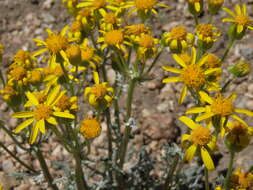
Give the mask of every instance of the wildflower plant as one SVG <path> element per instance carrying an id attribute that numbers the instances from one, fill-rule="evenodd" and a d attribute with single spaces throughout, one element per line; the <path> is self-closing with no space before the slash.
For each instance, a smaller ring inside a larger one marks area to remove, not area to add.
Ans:
<path id="1" fill-rule="evenodd" d="M 160 12 L 169 7 L 168 1 L 147 0 L 62 0 L 63 4 L 74 19 L 59 32 L 46 29 L 47 37 L 43 39 L 32 39 L 36 42 L 37 50 L 33 52 L 22 49 L 18 50 L 8 68 L 5 75 L 0 71 L 1 86 L 0 95 L 13 112 L 12 117 L 18 119 L 18 124 L 14 129 L 10 129 L 1 121 L 0 126 L 10 137 L 16 145 L 27 153 L 32 153 L 38 160 L 45 179 L 49 188 L 56 190 L 60 189 L 58 182 L 63 179 L 54 179 L 47 165 L 42 147 L 52 137 L 57 138 L 57 142 L 67 151 L 74 161 L 65 175 L 69 185 L 67 189 L 87 190 L 95 189 L 201 189 L 204 183 L 205 190 L 215 189 L 220 190 L 252 189 L 253 183 L 252 171 L 244 172 L 240 169 L 233 171 L 234 155 L 249 146 L 253 131 L 246 120 L 237 115 L 245 114 L 249 118 L 253 118 L 253 111 L 240 108 L 235 103 L 236 95 L 233 93 L 227 94 L 227 87 L 236 78 L 247 76 L 250 72 L 250 65 L 244 61 L 235 62 L 227 68 L 224 63 L 234 42 L 242 39 L 252 28 L 252 20 L 247 13 L 245 4 L 235 6 L 235 12 L 223 7 L 224 0 L 185 0 L 190 12 L 194 18 L 195 29 L 186 28 L 183 24 L 173 27 L 163 33 L 157 32 L 150 22 L 154 17 L 158 17 Z M 138 162 L 126 170 L 125 166 L 127 161 L 132 159 L 131 155 L 134 150 L 129 150 L 129 143 L 134 137 L 133 129 L 136 124 L 137 115 L 132 113 L 132 104 L 136 87 L 141 88 L 141 84 L 148 80 L 161 55 L 167 50 L 172 58 L 172 64 L 163 64 L 162 69 L 168 73 L 169 77 L 163 78 L 162 83 L 170 83 L 179 82 L 183 84 L 178 100 L 179 104 L 194 100 L 192 105 L 178 118 L 180 127 L 189 127 L 180 137 L 182 144 L 167 148 L 164 157 L 166 164 L 162 168 L 163 173 L 161 178 L 155 177 L 152 173 L 157 166 L 144 145 L 138 155 Z M 219 151 L 217 141 L 224 142 L 229 153 L 230 159 L 225 178 L 222 183 L 215 187 L 209 181 L 209 172 L 215 170 L 214 154 Z M 227 30 L 228 40 L 222 58 L 214 53 L 213 47 L 225 34 L 213 23 L 213 17 L 223 10 L 233 18 L 223 18 L 222 21 L 231 23 Z M 90 156 L 94 141 L 105 132 L 106 138 L 102 146 L 106 148 L 106 154 L 93 161 Z M 37 176 L 39 172 L 13 153 L 0 141 L 0 146 L 5 150 L 28 171 Z M 198 17 L 208 7 L 209 19 L 208 23 L 202 23 Z M 114 81 L 108 80 L 109 70 L 113 70 L 116 76 Z M 223 70 L 228 70 L 233 77 L 223 79 Z M 194 167 L 189 166 L 188 170 L 181 169 L 189 163 L 197 160 Z M 3 45 L 0 44 L 0 62 L 3 61 Z M 90 111 L 82 114 L 84 105 Z"/>

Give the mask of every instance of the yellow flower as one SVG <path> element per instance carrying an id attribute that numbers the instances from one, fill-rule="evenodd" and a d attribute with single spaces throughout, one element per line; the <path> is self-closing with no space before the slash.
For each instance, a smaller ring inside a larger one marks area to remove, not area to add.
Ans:
<path id="1" fill-rule="evenodd" d="M 8 80 L 9 83 L 16 84 L 20 86 L 25 85 L 27 85 L 28 81 L 27 79 L 28 75 L 27 76 L 28 72 L 27 69 L 22 66 L 17 66 L 15 67 L 11 67 L 9 72 L 7 76 Z"/>
<path id="2" fill-rule="evenodd" d="M 99 122 L 94 118 L 87 118 L 89 119 L 84 119 L 81 124 L 80 127 L 80 132 L 85 138 L 92 139 L 98 137 L 101 133 L 101 126 Z"/>
<path id="3" fill-rule="evenodd" d="M 171 51 L 174 52 L 180 53 L 187 50 L 189 46 L 192 46 L 194 42 L 194 35 L 190 33 L 188 33 L 186 28 L 183 26 L 179 26 L 172 28 L 170 32 L 168 32 L 164 33 L 163 37 L 165 41 L 166 45 L 168 45 L 169 46 Z"/>
<path id="4" fill-rule="evenodd" d="M 206 68 L 211 68 L 220 67 L 221 65 L 221 60 L 215 55 L 211 53 L 207 53 L 206 56 L 207 56 L 206 58 L 203 66 L 208 67 Z"/>
<path id="5" fill-rule="evenodd" d="M 16 65 L 21 66 L 27 69 L 31 69 L 35 66 L 35 62 L 36 60 L 30 52 L 22 50 L 23 49 L 21 49 L 17 51 L 15 56 L 14 57 L 14 61 L 10 67 L 11 68 L 18 66 Z"/>
<path id="6" fill-rule="evenodd" d="M 217 186 L 216 188 L 215 186 L 215 190 L 224 190 L 221 186 Z M 232 189 L 231 188 L 231 190 L 232 190 Z"/>
<path id="7" fill-rule="evenodd" d="M 120 26 L 122 21 L 121 20 L 117 14 L 112 12 L 107 12 L 103 10 L 100 11 L 100 12 L 103 18 L 99 21 L 101 21 L 100 28 L 104 31 L 110 31 L 116 29 Z"/>
<path id="8" fill-rule="evenodd" d="M 185 112 L 188 114 L 192 114 L 201 113 L 196 119 L 197 122 L 211 118 L 215 116 L 218 116 L 222 118 L 220 119 L 225 119 L 229 117 L 230 117 L 242 123 L 247 126 L 248 126 L 246 122 L 236 115 L 235 114 L 235 113 L 244 114 L 250 117 L 253 117 L 253 112 L 243 109 L 239 109 L 235 107 L 234 106 L 233 102 L 236 97 L 235 93 L 230 95 L 230 96 L 226 98 L 219 94 L 214 98 L 210 97 L 206 92 L 200 91 L 199 93 L 201 100 L 207 103 L 208 104 L 204 107 L 195 107 L 190 109 Z"/>
<path id="9" fill-rule="evenodd" d="M 37 46 L 42 46 L 46 47 L 37 51 L 32 55 L 37 56 L 47 51 L 49 52 L 51 56 L 51 60 L 50 63 L 52 63 L 56 62 L 56 58 L 59 56 L 65 60 L 67 57 L 65 51 L 69 45 L 69 41 L 68 40 L 65 36 L 68 26 L 64 27 L 60 33 L 56 34 L 51 31 L 52 30 L 47 29 L 48 36 L 45 41 L 40 40 L 38 39 L 34 39 L 35 42 L 37 42 Z"/>
<path id="10" fill-rule="evenodd" d="M 236 190 L 252 190 L 253 188 L 253 173 L 249 172 L 242 172 L 242 171 L 239 167 L 238 169 L 234 171 L 231 177 L 231 186 Z"/>
<path id="11" fill-rule="evenodd" d="M 242 150 L 248 146 L 250 142 L 250 139 L 253 134 L 253 128 L 247 126 L 240 122 L 236 121 L 232 122 L 228 122 L 227 126 L 224 127 L 228 127 L 225 129 L 227 133 L 226 136 L 225 141 L 228 148 L 232 151 L 240 152 Z"/>
<path id="12" fill-rule="evenodd" d="M 67 34 L 69 39 L 69 40 L 74 41 L 78 42 L 77 43 L 81 42 L 82 34 L 83 27 L 81 21 L 76 20 L 70 25 L 69 30 Z"/>
<path id="13" fill-rule="evenodd" d="M 243 32 L 248 28 L 248 29 L 253 30 L 253 27 L 251 26 L 253 22 L 253 20 L 248 16 L 247 15 L 247 11 L 246 4 L 243 4 L 241 8 L 240 5 L 237 4 L 235 7 L 235 12 L 234 12 L 227 8 L 223 8 L 227 13 L 233 17 L 234 18 L 225 18 L 221 20 L 224 22 L 231 22 L 235 24 L 236 28 L 236 32 L 237 34 L 241 34 Z"/>
<path id="14" fill-rule="evenodd" d="M 198 15 L 202 12 L 203 8 L 203 0 L 187 0 L 189 7 L 189 12 L 190 10 L 191 14 L 196 15 Z"/>
<path id="15" fill-rule="evenodd" d="M 128 2 L 127 1 L 125 8 L 134 7 L 129 13 L 129 15 L 130 15 L 136 12 L 141 13 L 148 14 L 152 12 L 152 13 L 157 14 L 158 14 L 156 10 L 154 9 L 156 6 L 161 7 L 168 7 L 168 6 L 162 3 L 159 3 L 158 0 L 133 0 Z"/>
<path id="16" fill-rule="evenodd" d="M 29 83 L 36 84 L 40 83 L 41 81 L 42 83 L 43 78 L 43 74 L 41 69 L 35 69 L 33 70 L 28 72 L 28 76 L 27 74 L 28 79 L 27 79 Z"/>
<path id="17" fill-rule="evenodd" d="M 14 89 L 13 85 L 9 84 L 5 84 L 7 85 L 2 89 L 1 88 L 0 93 L 2 97 L 5 101 L 11 101 L 11 99 L 15 98 L 18 94 L 18 92 Z"/>
<path id="18" fill-rule="evenodd" d="M 76 96 L 70 97 L 69 97 L 64 94 L 63 94 L 60 99 L 56 102 L 55 107 L 56 105 L 56 110 L 60 109 L 58 110 L 62 112 L 68 111 L 66 112 L 75 111 L 73 112 L 77 111 L 78 108 L 77 103 L 77 98 Z"/>
<path id="19" fill-rule="evenodd" d="M 214 168 L 214 164 L 211 157 L 209 153 L 210 150 L 214 150 L 216 145 L 216 139 L 211 133 L 210 129 L 207 128 L 202 126 L 201 125 L 196 123 L 191 119 L 185 116 L 182 116 L 178 119 L 181 121 L 187 126 L 191 129 L 191 134 L 183 134 L 181 140 L 184 145 L 185 141 L 189 141 L 190 145 L 187 149 L 185 153 L 185 158 L 187 161 L 191 161 L 196 153 L 200 151 L 201 157 L 205 166 L 208 170 L 213 170 Z"/>
<path id="20" fill-rule="evenodd" d="M 217 40 L 217 37 L 221 36 L 220 35 L 220 33 L 216 27 L 210 24 L 199 24 L 198 26 L 197 24 L 196 30 L 197 31 L 195 31 L 198 37 L 198 40 L 203 42 L 207 44 L 211 44 Z"/>
<path id="21" fill-rule="evenodd" d="M 39 104 L 44 104 L 47 99 L 48 93 L 50 89 L 48 86 L 46 89 L 40 91 L 34 92 L 33 93 L 33 94 L 36 98 L 38 100 Z M 24 107 L 29 107 L 33 106 L 33 102 L 29 99 L 28 100 L 25 104 Z"/>
<path id="22" fill-rule="evenodd" d="M 95 18 L 93 12 L 92 13 L 90 9 L 83 9 L 79 11 L 75 19 L 77 21 L 81 23 L 82 24 L 82 28 L 83 28 L 85 32 L 90 32 L 90 31 L 95 25 Z"/>
<path id="23" fill-rule="evenodd" d="M 73 66 L 81 65 L 82 61 L 81 56 L 81 50 L 80 46 L 75 44 L 70 44 L 72 45 L 69 45 L 65 52 L 70 64 L 75 65 Z"/>
<path id="24" fill-rule="evenodd" d="M 100 83 L 98 73 L 94 71 L 93 74 L 93 76 L 95 84 L 91 87 L 86 87 L 84 93 L 84 97 L 85 101 L 87 98 L 90 105 L 96 108 L 103 109 L 111 105 L 113 99 L 113 95 L 114 91 L 112 87 L 109 86 L 107 82 L 104 82 Z"/>
<path id="25" fill-rule="evenodd" d="M 228 67 L 229 72 L 230 72 L 236 77 L 244 77 L 250 73 L 251 69 L 251 64 L 245 61 L 239 61 L 233 64 Z"/>
<path id="26" fill-rule="evenodd" d="M 132 40 L 135 40 L 136 37 L 141 35 L 142 34 L 146 33 L 150 33 L 150 28 L 146 26 L 143 24 L 133 24 L 135 25 L 131 25 L 125 26 L 125 31 L 127 35 L 129 35 Z"/>
<path id="27" fill-rule="evenodd" d="M 114 30 L 106 32 L 102 31 L 101 32 L 105 34 L 103 35 L 105 36 L 98 38 L 97 42 L 100 43 L 104 43 L 101 47 L 102 50 L 109 46 L 118 48 L 124 52 L 126 52 L 125 44 L 126 45 L 131 45 L 130 43 L 126 41 L 126 37 L 123 31 L 119 29 L 118 30 Z"/>
<path id="28" fill-rule="evenodd" d="M 183 82 L 184 86 L 182 90 L 180 95 L 179 102 L 181 104 L 185 98 L 186 95 L 189 88 L 198 91 L 205 86 L 208 88 L 212 87 L 213 89 L 216 85 L 212 83 L 207 80 L 209 76 L 215 72 L 221 71 L 221 68 L 213 68 L 204 70 L 202 67 L 205 61 L 206 57 L 202 57 L 199 61 L 196 61 L 196 50 L 194 47 L 192 49 L 191 62 L 190 64 L 184 61 L 179 55 L 173 53 L 173 57 L 176 62 L 183 68 L 179 69 L 167 66 L 163 66 L 163 70 L 171 72 L 174 73 L 179 74 L 179 76 L 167 78 L 163 79 L 163 83 L 178 82 Z"/>
<path id="29" fill-rule="evenodd" d="M 12 132 L 17 133 L 19 133 L 25 128 L 33 123 L 33 125 L 30 136 L 29 143 L 32 144 L 35 142 L 37 136 L 39 131 L 45 135 L 47 123 L 54 125 L 57 125 L 57 121 L 56 121 L 55 117 L 61 117 L 66 118 L 73 119 L 76 117 L 75 116 L 69 113 L 56 111 L 54 110 L 54 106 L 56 103 L 61 97 L 60 95 L 59 97 L 60 91 L 60 86 L 56 86 L 56 87 L 52 89 L 52 91 L 48 94 L 47 99 L 44 103 L 40 104 L 38 100 L 34 94 L 30 92 L 25 93 L 30 103 L 31 101 L 31 111 L 17 112 L 12 115 L 12 117 L 17 118 L 29 118 L 17 126 L 17 128 Z"/>

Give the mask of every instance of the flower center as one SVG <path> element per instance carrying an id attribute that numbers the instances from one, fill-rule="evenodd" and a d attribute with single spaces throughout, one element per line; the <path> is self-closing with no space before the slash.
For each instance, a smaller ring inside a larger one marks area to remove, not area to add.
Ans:
<path id="1" fill-rule="evenodd" d="M 204 72 L 203 71 L 200 67 L 194 64 L 190 64 L 192 65 L 189 65 L 185 68 L 183 70 L 181 74 L 181 77 L 186 86 L 196 89 L 197 89 L 205 84 L 206 81 Z"/>
<path id="2" fill-rule="evenodd" d="M 106 0 L 94 0 L 93 3 L 93 7 L 95 7 L 97 9 L 104 7 L 106 4 Z"/>
<path id="3" fill-rule="evenodd" d="M 218 97 L 214 99 L 212 104 L 211 105 L 211 111 L 217 115 L 226 116 L 231 115 L 234 110 L 234 108 L 232 100 L 229 98 L 225 98 L 220 95 Z"/>
<path id="4" fill-rule="evenodd" d="M 36 120 L 47 119 L 49 118 L 53 111 L 52 110 L 50 106 L 42 104 L 39 104 L 36 108 L 34 112 L 34 117 Z"/>
<path id="5" fill-rule="evenodd" d="M 197 127 L 192 130 L 191 137 L 190 137 L 193 142 L 201 146 L 203 146 L 207 144 L 211 141 L 212 138 L 211 133 L 209 129 L 201 126 Z"/>
<path id="6" fill-rule="evenodd" d="M 155 4 L 156 6 L 157 1 L 155 0 L 135 0 L 135 5 L 137 9 L 141 10 L 152 9 Z"/>
<path id="7" fill-rule="evenodd" d="M 170 32 L 171 33 L 171 37 L 176 40 L 182 40 L 186 39 L 187 33 L 187 29 L 185 27 L 181 26 L 177 26 L 177 27 L 172 28 Z"/>
<path id="8" fill-rule="evenodd" d="M 213 35 L 213 26 L 210 24 L 199 24 L 196 29 L 196 33 L 199 35 L 202 35 L 204 37 L 212 37 Z"/>
<path id="9" fill-rule="evenodd" d="M 212 68 L 219 67 L 221 64 L 221 60 L 216 56 L 214 54 L 208 53 L 207 56 L 207 60 L 206 58 L 205 64 L 208 68 Z"/>
<path id="10" fill-rule="evenodd" d="M 90 48 L 84 48 L 86 49 L 82 49 L 81 52 L 82 61 L 88 61 L 92 58 L 94 54 L 94 50 Z"/>
<path id="11" fill-rule="evenodd" d="M 106 92 L 106 87 L 104 85 L 100 84 L 95 84 L 92 88 L 91 90 L 91 94 L 94 94 L 96 98 L 100 99 L 104 98 L 104 95 L 105 97 L 107 90 Z"/>
<path id="12" fill-rule="evenodd" d="M 77 32 L 81 31 L 82 26 L 80 22 L 79 21 L 75 21 L 70 27 L 70 31 L 73 32 Z"/>
<path id="13" fill-rule="evenodd" d="M 104 21 L 105 19 L 105 23 L 114 24 L 116 23 L 116 19 L 117 19 L 116 15 L 112 13 L 107 13 L 105 16 Z"/>
<path id="14" fill-rule="evenodd" d="M 122 43 L 124 38 L 123 32 L 119 30 L 114 30 L 107 32 L 105 35 L 104 40 L 105 38 L 105 43 L 107 43 L 109 45 L 117 45 Z"/>
<path id="15" fill-rule="evenodd" d="M 63 36 L 59 34 L 50 34 L 46 40 L 46 43 L 48 48 L 51 52 L 55 54 L 60 52 L 61 50 L 65 50 L 67 48 L 68 44 L 68 40 Z"/>
<path id="16" fill-rule="evenodd" d="M 141 36 L 139 41 L 139 45 L 145 48 L 152 48 L 154 45 L 154 41 L 152 37 L 153 36 L 147 35 L 149 34 L 145 34 Z"/>
<path id="17" fill-rule="evenodd" d="M 248 16 L 244 15 L 238 15 L 235 19 L 235 21 L 239 24 L 244 26 L 248 24 L 250 20 Z"/>
<path id="18" fill-rule="evenodd" d="M 91 118 L 83 120 L 80 127 L 80 131 L 83 136 L 87 138 L 95 138 L 99 136 L 101 132 L 101 126 L 99 122 L 94 118 Z"/>
<path id="19" fill-rule="evenodd" d="M 19 67 L 15 67 L 10 73 L 11 75 L 16 81 L 21 80 L 26 77 L 27 73 L 26 69 L 24 67 L 18 66 Z"/>
<path id="20" fill-rule="evenodd" d="M 70 109 L 70 108 L 72 104 L 70 101 L 70 98 L 68 96 L 64 95 L 59 99 L 59 100 L 56 105 L 59 109 L 60 108 L 61 111 L 67 110 Z"/>

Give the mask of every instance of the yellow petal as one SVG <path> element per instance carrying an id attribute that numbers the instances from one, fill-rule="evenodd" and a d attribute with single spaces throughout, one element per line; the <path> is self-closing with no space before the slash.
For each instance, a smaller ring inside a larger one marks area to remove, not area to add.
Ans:
<path id="1" fill-rule="evenodd" d="M 46 130 L 45 127 L 45 123 L 44 119 L 42 119 L 38 121 L 37 124 L 41 133 L 45 134 Z"/>
<path id="2" fill-rule="evenodd" d="M 186 111 L 186 114 L 190 114 L 201 113 L 206 111 L 206 108 L 204 107 L 195 107 L 193 108 L 192 108 Z"/>
<path id="3" fill-rule="evenodd" d="M 181 137 L 181 142 L 182 144 L 185 140 L 186 141 L 190 140 L 191 135 L 185 134 L 184 133 Z"/>
<path id="4" fill-rule="evenodd" d="M 253 117 L 253 112 L 245 109 L 235 109 L 235 112 L 244 114 L 250 117 Z"/>
<path id="5" fill-rule="evenodd" d="M 181 104 L 182 104 L 186 96 L 187 92 L 187 87 L 185 84 L 180 94 L 180 97 L 178 103 Z"/>
<path id="6" fill-rule="evenodd" d="M 172 77 L 168 78 L 163 79 L 163 81 L 161 82 L 165 83 L 178 82 L 182 81 L 183 80 L 179 77 Z"/>
<path id="7" fill-rule="evenodd" d="M 50 118 L 46 119 L 47 122 L 53 125 L 57 125 L 58 124 L 55 118 L 53 117 L 48 117 Z"/>
<path id="8" fill-rule="evenodd" d="M 241 9 L 239 5 L 240 4 L 236 4 L 235 6 L 235 10 L 237 14 L 237 15 L 241 15 L 242 14 Z"/>
<path id="9" fill-rule="evenodd" d="M 208 69 L 205 71 L 205 75 L 209 75 L 214 73 L 217 72 L 221 72 L 221 68 L 211 68 L 213 69 Z"/>
<path id="10" fill-rule="evenodd" d="M 75 118 L 75 116 L 69 113 L 65 112 L 53 112 L 53 115 L 59 117 L 73 119 Z"/>
<path id="11" fill-rule="evenodd" d="M 243 25 L 239 24 L 237 26 L 237 34 L 239 34 L 243 31 L 244 27 Z"/>
<path id="12" fill-rule="evenodd" d="M 12 113 L 12 117 L 17 118 L 22 118 L 33 117 L 34 115 L 34 113 L 29 111 L 25 111 L 23 112 L 17 112 L 13 114 Z"/>
<path id="13" fill-rule="evenodd" d="M 177 50 L 178 48 L 178 41 L 173 39 L 170 44 L 171 45 L 169 45 L 172 50 Z"/>
<path id="14" fill-rule="evenodd" d="M 51 105 L 57 97 L 59 93 L 61 87 L 62 86 L 58 85 L 57 86 L 53 88 L 53 90 L 49 93 L 46 103 L 47 105 Z"/>
<path id="15" fill-rule="evenodd" d="M 66 54 L 62 49 L 60 52 L 60 53 L 63 59 L 69 64 L 70 64 L 70 62 Z"/>
<path id="16" fill-rule="evenodd" d="M 207 150 L 203 147 L 201 149 L 201 156 L 204 163 L 204 164 L 208 170 L 213 170 L 215 168 L 214 165 L 213 161 Z"/>
<path id="17" fill-rule="evenodd" d="M 236 20 L 231 18 L 224 18 L 223 17 L 222 22 L 236 22 Z"/>
<path id="18" fill-rule="evenodd" d="M 38 50 L 33 53 L 32 55 L 35 57 L 41 54 L 42 54 L 48 50 L 47 48 L 43 48 L 43 49 Z"/>
<path id="19" fill-rule="evenodd" d="M 245 15 L 247 14 L 247 9 L 246 4 L 243 4 L 242 7 L 242 14 Z"/>
<path id="20" fill-rule="evenodd" d="M 197 116 L 196 121 L 199 122 L 203 120 L 209 119 L 210 118 L 214 116 L 215 114 L 211 112 L 207 112 L 201 115 Z"/>
<path id="21" fill-rule="evenodd" d="M 84 93 L 84 97 L 86 98 L 91 91 L 91 87 L 86 87 Z"/>
<path id="22" fill-rule="evenodd" d="M 39 104 L 39 103 L 37 99 L 31 92 L 27 92 L 26 95 L 31 104 L 33 104 L 35 106 Z"/>
<path id="23" fill-rule="evenodd" d="M 248 127 L 248 124 L 246 122 L 236 115 L 232 114 L 234 115 L 229 116 L 236 120 Z"/>
<path id="24" fill-rule="evenodd" d="M 173 54 L 172 56 L 176 62 L 184 68 L 186 67 L 186 63 L 181 59 L 183 58 L 180 58 L 177 54 Z"/>
<path id="25" fill-rule="evenodd" d="M 18 133 L 24 129 L 26 127 L 31 124 L 34 120 L 33 118 L 31 119 L 29 119 L 23 122 L 17 126 L 18 127 L 13 130 L 14 133 Z"/>
<path id="26" fill-rule="evenodd" d="M 233 17 L 236 17 L 235 13 L 229 9 L 227 8 L 223 8 L 224 12 L 225 11 Z"/>
<path id="27" fill-rule="evenodd" d="M 192 47 L 191 61 L 191 64 L 195 64 L 196 62 L 196 56 L 197 56 L 196 52 L 196 48 Z"/>
<path id="28" fill-rule="evenodd" d="M 199 127 L 200 126 L 193 121 L 193 120 L 188 117 L 184 116 L 181 116 L 180 118 L 179 116 L 179 120 L 182 122 L 187 126 L 192 129 L 197 128 L 195 127 Z"/>
<path id="29" fill-rule="evenodd" d="M 202 99 L 206 102 L 210 104 L 214 103 L 213 102 L 212 98 L 205 92 L 204 91 L 200 91 L 199 94 L 201 98 Z"/>
<path id="30" fill-rule="evenodd" d="M 191 161 L 192 160 L 194 156 L 197 149 L 197 146 L 194 144 L 192 145 L 186 150 L 184 158 L 186 159 L 184 160 Z"/>
<path id="31" fill-rule="evenodd" d="M 93 73 L 93 77 L 95 84 L 99 84 L 99 76 L 98 72 L 94 71 Z"/>
<path id="32" fill-rule="evenodd" d="M 37 123 L 33 126 L 31 134 L 29 139 L 29 143 L 32 144 L 34 143 L 38 134 L 39 129 L 38 122 L 35 122 Z"/>
<path id="33" fill-rule="evenodd" d="M 179 74 L 181 73 L 181 69 L 180 71 L 179 69 L 167 66 L 162 66 L 162 68 L 166 71 Z"/>
<path id="34" fill-rule="evenodd" d="M 194 5 L 196 12 L 199 12 L 200 10 L 200 4 L 201 3 L 198 2 L 194 3 Z"/>

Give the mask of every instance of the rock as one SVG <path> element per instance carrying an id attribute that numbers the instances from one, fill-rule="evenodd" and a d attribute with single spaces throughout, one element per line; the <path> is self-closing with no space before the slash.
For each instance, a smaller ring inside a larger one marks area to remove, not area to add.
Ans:
<path id="1" fill-rule="evenodd" d="M 144 118 L 148 117 L 152 114 L 150 109 L 148 109 L 144 108 L 142 111 L 142 115 Z"/>
<path id="2" fill-rule="evenodd" d="M 249 84 L 248 87 L 248 92 L 253 95 L 253 83 L 251 84 Z"/>
<path id="3" fill-rule="evenodd" d="M 14 189 L 19 190 L 30 190 L 30 184 L 22 184 L 16 188 Z"/>
<path id="4" fill-rule="evenodd" d="M 0 183 L 3 187 L 4 190 L 6 190 L 10 189 L 18 184 L 18 182 L 14 179 L 16 178 L 10 177 L 5 173 L 4 172 L 0 172 Z"/>
<path id="5" fill-rule="evenodd" d="M 47 23 L 51 23 L 55 22 L 55 17 L 50 14 L 46 12 L 43 14 L 42 15 L 42 19 L 45 20 L 43 21 Z"/>
<path id="6" fill-rule="evenodd" d="M 4 160 L 2 163 L 2 167 L 4 172 L 9 173 L 15 172 L 14 171 L 15 169 L 13 164 L 11 160 Z"/>
<path id="7" fill-rule="evenodd" d="M 246 103 L 246 108 L 250 110 L 253 110 L 253 100 L 251 100 Z"/>
<path id="8" fill-rule="evenodd" d="M 156 107 L 159 112 L 164 113 L 168 111 L 170 106 L 169 101 L 165 101 L 163 102 L 157 105 L 159 106 Z"/>

